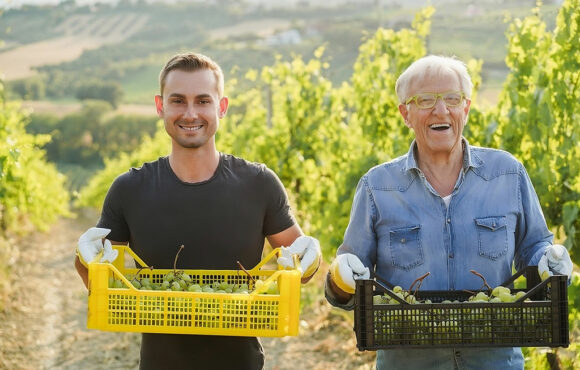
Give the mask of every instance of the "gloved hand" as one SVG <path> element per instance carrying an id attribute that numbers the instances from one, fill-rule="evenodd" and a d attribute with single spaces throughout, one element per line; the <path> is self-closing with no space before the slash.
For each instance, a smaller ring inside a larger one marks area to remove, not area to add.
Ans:
<path id="1" fill-rule="evenodd" d="M 542 280 L 543 281 L 554 274 L 571 276 L 573 269 L 573 264 L 566 247 L 558 244 L 547 246 L 545 253 L 541 258 L 538 264 L 538 271 Z"/>
<path id="2" fill-rule="evenodd" d="M 281 255 L 277 260 L 278 264 L 285 268 L 294 268 L 293 254 L 297 254 L 301 260 L 300 264 L 303 272 L 301 277 L 307 278 L 313 275 L 317 270 L 319 266 L 321 258 L 321 252 L 318 240 L 309 236 L 300 236 L 288 247 L 281 247 Z"/>
<path id="3" fill-rule="evenodd" d="M 92 227 L 80 236 L 77 247 L 77 253 L 82 264 L 86 267 L 88 267 L 88 262 L 93 261 L 100 251 L 103 250 L 103 255 L 99 262 L 112 262 L 117 258 L 118 250 L 112 249 L 112 244 L 108 239 L 102 240 L 110 233 L 111 229 Z"/>
<path id="4" fill-rule="evenodd" d="M 356 255 L 348 253 L 338 255 L 329 268 L 330 276 L 331 278 L 338 287 L 345 292 L 351 294 L 355 294 L 355 279 L 369 279 L 370 275 L 369 268 L 364 266 L 360 260 Z"/>

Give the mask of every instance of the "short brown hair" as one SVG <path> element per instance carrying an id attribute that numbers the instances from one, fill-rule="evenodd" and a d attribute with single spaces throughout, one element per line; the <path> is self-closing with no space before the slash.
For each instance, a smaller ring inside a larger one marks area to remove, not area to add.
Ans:
<path id="1" fill-rule="evenodd" d="M 217 87 L 219 98 L 223 98 L 224 88 L 224 76 L 221 67 L 214 61 L 210 58 L 202 54 L 196 53 L 183 53 L 174 55 L 166 64 L 161 71 L 159 76 L 160 94 L 163 95 L 166 79 L 169 72 L 173 70 L 181 70 L 190 72 L 207 69 L 213 71 L 216 78 Z"/>

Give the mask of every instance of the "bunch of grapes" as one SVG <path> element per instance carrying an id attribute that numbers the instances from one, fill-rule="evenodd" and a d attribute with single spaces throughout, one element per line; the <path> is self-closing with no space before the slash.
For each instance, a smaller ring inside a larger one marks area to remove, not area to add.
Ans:
<path id="1" fill-rule="evenodd" d="M 248 283 L 233 283 L 226 280 L 217 280 L 203 284 L 193 279 L 187 272 L 176 268 L 177 260 L 180 252 L 185 246 L 181 245 L 175 257 L 173 270 L 164 275 L 159 279 L 152 279 L 148 277 L 140 277 L 141 271 L 145 268 L 153 269 L 153 267 L 146 267 L 139 269 L 134 276 L 126 276 L 134 288 L 141 290 L 168 291 L 203 292 L 210 293 L 224 293 L 247 294 L 256 289 L 260 289 L 264 284 L 268 285 L 263 289 L 263 294 L 279 294 L 278 285 L 276 281 L 272 281 L 266 282 L 262 280 L 257 280 L 251 275 L 240 265 L 241 269 L 248 275 Z M 111 276 L 108 282 L 109 288 L 126 289 L 127 287 L 122 280 Z"/>
<path id="2" fill-rule="evenodd" d="M 475 271 L 470 271 L 483 279 L 484 286 L 477 292 L 465 291 L 472 294 L 464 300 L 443 300 L 439 303 L 446 305 L 433 304 L 430 299 L 423 300 L 416 298 L 418 287 L 413 291 L 413 286 L 425 278 L 428 273 L 414 281 L 408 291 L 394 285 L 390 292 L 373 296 L 373 305 L 397 305 L 402 308 L 378 308 L 374 311 L 375 337 L 377 344 L 408 344 L 490 343 L 492 336 L 496 343 L 513 343 L 515 339 L 513 333 L 514 327 L 523 326 L 522 331 L 532 340 L 538 336 L 538 331 L 549 321 L 549 315 L 540 318 L 534 308 L 526 305 L 489 307 L 466 305 L 473 303 L 512 303 L 520 300 L 526 295 L 525 291 L 512 292 L 508 287 L 502 286 L 490 287 L 483 276 Z M 429 308 L 406 309 L 405 304 L 432 304 Z M 543 332 L 541 336 L 549 336 L 549 333 Z M 530 298 L 525 298 L 524 302 L 531 302 Z"/>

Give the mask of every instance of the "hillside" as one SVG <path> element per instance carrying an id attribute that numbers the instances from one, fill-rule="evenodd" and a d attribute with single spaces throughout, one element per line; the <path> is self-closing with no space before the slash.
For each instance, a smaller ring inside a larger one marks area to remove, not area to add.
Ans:
<path id="1" fill-rule="evenodd" d="M 242 75 L 250 68 L 258 69 L 274 62 L 276 54 L 286 57 L 296 53 L 310 59 L 314 49 L 326 45 L 325 55 L 330 64 L 329 76 L 337 85 L 350 77 L 361 42 L 379 27 L 397 29 L 409 27 L 421 2 L 367 2 L 363 5 L 346 2 L 325 3 L 324 8 L 314 1 L 301 3 L 294 7 L 277 8 L 270 4 L 268 8 L 259 2 L 241 2 L 224 8 L 219 2 L 199 3 L 153 3 L 123 1 L 117 7 L 106 3 L 90 6 L 71 6 L 69 1 L 57 6 L 29 7 L 5 10 L 0 16 L 0 39 L 5 43 L 0 48 L 0 71 L 10 87 L 17 83 L 28 86 L 28 94 L 12 97 L 27 100 L 72 100 L 81 81 L 91 80 L 110 81 L 122 85 L 125 103 L 150 104 L 157 87 L 156 80 L 159 69 L 168 56 L 183 50 L 195 50 L 208 54 L 220 62 L 228 78 Z M 520 17 L 531 13 L 529 1 L 517 0 L 499 4 L 495 1 L 482 1 L 476 6 L 462 0 L 456 0 L 452 3 L 435 2 L 436 12 L 432 20 L 429 47 L 431 53 L 456 55 L 465 60 L 475 58 L 484 60 L 482 75 L 482 97 L 492 103 L 505 75 L 505 15 Z M 552 25 L 557 5 L 544 5 L 548 25 Z"/>

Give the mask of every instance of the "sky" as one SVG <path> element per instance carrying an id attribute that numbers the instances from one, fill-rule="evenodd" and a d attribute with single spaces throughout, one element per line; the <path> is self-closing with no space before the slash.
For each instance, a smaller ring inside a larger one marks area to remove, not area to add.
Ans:
<path id="1" fill-rule="evenodd" d="M 57 4 L 63 0 L 0 0 L 0 9 L 15 8 L 19 7 L 25 4 L 34 5 Z M 261 4 L 265 6 L 276 4 L 279 6 L 285 6 L 287 7 L 295 5 L 304 0 L 245 0 L 246 3 L 253 4 Z M 307 0 L 308 3 L 318 6 L 331 6 L 343 3 L 351 2 L 354 0 Z M 76 0 L 77 5 L 84 5 L 98 2 L 101 3 L 117 3 L 119 0 Z M 420 5 L 426 2 L 424 0 L 396 0 L 402 5 Z M 432 4 L 449 1 L 450 0 L 431 0 Z M 159 1 L 174 2 L 178 0 L 146 0 L 149 1 Z M 384 3 L 393 2 L 393 0 L 375 0 Z M 202 0 L 181 0 L 193 2 Z M 372 0 L 365 0 L 366 3 Z"/>

